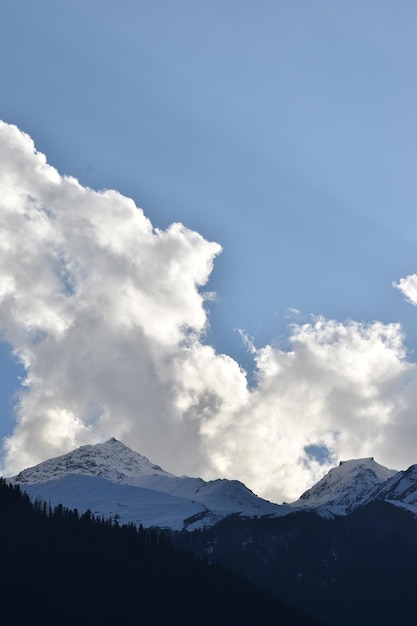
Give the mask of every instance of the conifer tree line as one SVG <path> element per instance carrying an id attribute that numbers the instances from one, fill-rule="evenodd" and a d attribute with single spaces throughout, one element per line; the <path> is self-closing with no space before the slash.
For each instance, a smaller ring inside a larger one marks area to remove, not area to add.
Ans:
<path id="1" fill-rule="evenodd" d="M 59 505 L 53 509 L 48 503 L 32 502 L 19 488 L 0 478 L 0 531 L 1 541 L 0 610 L 1 622 L 8 626 L 38 625 L 47 626 L 113 625 L 117 624 L 153 626 L 176 624 L 183 626 L 232 626 L 237 624 L 245 626 L 291 626 L 320 624 L 319 620 L 289 607 L 265 591 L 259 589 L 240 576 L 219 565 L 208 564 L 191 553 L 174 546 L 160 530 L 137 528 L 133 525 L 118 526 L 117 521 L 96 519 L 89 510 L 82 514 Z"/>
<path id="2" fill-rule="evenodd" d="M 268 517 L 253 519 L 243 518 L 238 515 L 230 516 L 211 527 L 191 533 L 172 533 L 172 539 L 177 545 L 201 555 L 207 554 L 211 560 L 239 572 L 253 582 L 279 596 L 292 605 L 317 615 L 329 626 L 415 626 L 417 622 L 417 604 L 415 600 L 417 585 L 417 520 L 410 512 L 387 502 L 375 500 L 359 508 L 349 515 L 328 519 L 313 512 L 302 511 L 278 518 Z"/>

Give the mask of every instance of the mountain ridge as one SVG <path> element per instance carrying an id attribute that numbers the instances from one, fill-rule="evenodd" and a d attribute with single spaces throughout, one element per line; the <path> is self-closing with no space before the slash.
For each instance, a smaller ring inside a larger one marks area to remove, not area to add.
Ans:
<path id="1" fill-rule="evenodd" d="M 339 465 L 333 468 L 314 485 L 303 493 L 297 501 L 291 504 L 294 509 L 314 509 L 323 516 L 344 515 L 350 513 L 359 506 L 369 501 L 370 494 L 378 491 L 382 484 L 389 480 L 397 474 L 396 470 L 391 470 L 374 461 L 373 457 L 354 459 L 346 461 L 340 461 Z"/>
<path id="2" fill-rule="evenodd" d="M 63 510 L 60 504 L 82 520 L 110 520 L 114 526 L 129 529 L 129 525 L 137 526 L 139 535 L 154 526 L 155 537 L 166 537 L 182 550 L 194 552 L 210 564 L 221 564 L 296 607 L 317 615 L 331 626 L 377 623 L 383 626 L 399 623 L 405 626 L 415 625 L 416 610 L 413 593 L 416 581 L 417 529 L 417 464 L 397 473 L 375 462 L 373 458 L 347 460 L 334 467 L 296 501 L 288 505 L 278 505 L 262 500 L 240 482 L 221 479 L 206 482 L 200 478 L 176 477 L 115 439 L 110 439 L 106 443 L 86 446 L 23 471 L 9 481 L 19 485 L 44 513 Z"/>
<path id="3" fill-rule="evenodd" d="M 20 485 L 33 497 L 81 510 L 90 509 L 95 515 L 118 519 L 122 523 L 131 523 L 168 528 L 175 530 L 192 530 L 211 526 L 229 515 L 236 514 L 242 517 L 281 517 L 301 510 L 312 511 L 323 517 L 333 518 L 342 515 L 348 515 L 361 506 L 374 500 L 385 500 L 406 509 L 417 517 L 417 465 L 400 472 L 389 469 L 368 458 L 343 461 L 292 503 L 279 505 L 258 497 L 240 481 L 224 479 L 208 481 L 187 476 L 177 477 L 116 439 L 112 438 L 102 443 L 82 446 L 68 453 L 26 469 L 8 481 Z"/>
<path id="4" fill-rule="evenodd" d="M 185 528 L 192 530 L 213 524 L 228 515 L 258 516 L 279 514 L 280 509 L 278 505 L 258 497 L 240 481 L 223 479 L 208 481 L 198 478 L 174 476 L 116 439 L 112 437 L 104 443 L 82 446 L 68 453 L 26 469 L 8 481 L 19 485 L 33 497 L 51 501 L 54 505 L 59 503 L 81 510 L 91 509 L 94 514 L 107 517 L 116 517 L 123 523 L 141 523 L 146 526 L 160 526 L 178 530 Z M 94 493 L 94 497 L 82 485 L 87 481 Z"/>

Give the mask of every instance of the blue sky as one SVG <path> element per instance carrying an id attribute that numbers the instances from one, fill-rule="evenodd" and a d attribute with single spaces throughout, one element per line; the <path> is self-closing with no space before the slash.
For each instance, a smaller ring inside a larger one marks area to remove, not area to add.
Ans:
<path id="1" fill-rule="evenodd" d="M 403 327 L 409 362 L 415 362 L 416 311 L 391 284 L 416 272 L 416 6 L 414 1 L 357 0 L 347 3 L 328 1 L 195 2 L 187 1 L 109 1 L 4 0 L 0 25 L 2 75 L 0 118 L 28 133 L 52 166 L 94 189 L 115 189 L 134 200 L 156 228 L 164 229 L 177 221 L 224 248 L 215 261 L 207 289 L 218 294 L 215 302 L 208 302 L 210 329 L 205 341 L 247 369 L 250 381 L 255 360 L 237 329 L 247 334 L 257 350 L 269 345 L 285 348 L 291 332 L 288 325 L 308 323 L 312 314 L 342 323 L 399 322 Z M 0 435 L 10 435 L 14 424 L 10 399 L 25 372 L 13 362 L 5 344 L 0 353 L 2 423 Z"/>

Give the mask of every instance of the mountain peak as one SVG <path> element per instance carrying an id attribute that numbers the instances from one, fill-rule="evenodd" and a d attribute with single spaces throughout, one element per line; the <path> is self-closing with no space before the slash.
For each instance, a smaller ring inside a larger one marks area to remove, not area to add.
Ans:
<path id="1" fill-rule="evenodd" d="M 358 464 L 363 465 L 367 463 L 365 462 L 370 462 L 369 464 L 375 463 L 374 458 L 375 457 L 365 457 L 367 458 L 355 459 L 351 459 L 347 461 L 342 461 L 342 459 L 339 463 L 339 467 L 347 463 L 350 464 Z M 378 465 L 380 464 L 375 464 Z M 379 466 L 382 467 L 384 466 Z"/>
<path id="2" fill-rule="evenodd" d="M 383 499 L 415 513 L 417 504 L 417 465 L 404 472 L 396 472 L 376 463 L 372 457 L 342 461 L 291 505 L 277 505 L 259 498 L 238 481 L 220 479 L 206 482 L 200 478 L 178 477 L 165 471 L 112 436 L 104 442 L 93 445 L 84 445 L 68 453 L 22 471 L 9 482 L 21 484 L 24 490 L 36 497 L 82 511 L 90 508 L 95 514 L 107 517 L 116 516 L 122 522 L 189 530 L 211 525 L 233 513 L 243 517 L 284 516 L 298 510 L 315 510 L 320 516 L 331 517 L 348 514 L 361 505 L 376 499 Z"/>
<path id="3" fill-rule="evenodd" d="M 293 507 L 314 508 L 323 506 L 336 508 L 338 514 L 346 514 L 364 502 L 370 492 L 396 474 L 396 470 L 391 470 L 375 462 L 373 457 L 364 458 L 341 461 L 337 467 L 331 469 L 318 483 L 302 494 L 299 500 L 293 503 Z"/>
<path id="4" fill-rule="evenodd" d="M 82 446 L 64 455 L 50 459 L 35 466 L 24 470 L 11 480 L 15 482 L 24 483 L 40 483 L 61 478 L 69 474 L 79 474 L 104 478 L 116 483 L 124 483 L 130 479 L 151 475 L 172 476 L 159 466 L 152 463 L 144 456 L 132 450 L 115 438 L 113 437 L 103 443 Z"/>
<path id="5" fill-rule="evenodd" d="M 178 477 L 165 471 L 141 455 L 113 437 L 102 443 L 82 446 L 62 456 L 51 459 L 21 472 L 9 481 L 20 484 L 25 491 L 47 501 L 83 511 L 89 508 L 93 513 L 107 518 L 116 515 L 121 522 L 173 528 L 179 530 L 211 525 L 231 514 L 243 515 L 248 517 L 278 514 L 279 506 L 256 496 L 240 482 L 223 479 L 206 482 L 200 478 Z"/>

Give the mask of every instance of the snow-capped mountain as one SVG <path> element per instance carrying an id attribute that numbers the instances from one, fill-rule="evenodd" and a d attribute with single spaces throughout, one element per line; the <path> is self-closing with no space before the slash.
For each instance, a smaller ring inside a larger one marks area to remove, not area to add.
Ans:
<path id="1" fill-rule="evenodd" d="M 408 510 L 417 517 L 417 464 L 402 472 L 385 468 L 370 458 L 349 460 L 332 469 L 318 482 L 293 503 L 282 505 L 274 504 L 258 497 L 240 481 L 221 479 L 210 481 L 185 476 L 178 477 L 168 472 L 117 440 L 113 438 L 104 443 L 84 446 L 57 458 L 51 459 L 23 471 L 9 480 L 22 486 L 32 497 L 51 502 L 53 507 L 60 503 L 69 508 L 76 508 L 81 512 L 89 509 L 97 516 L 116 519 L 121 523 L 141 524 L 146 527 L 156 526 L 178 530 L 185 529 L 190 530 L 210 526 L 231 514 L 238 514 L 242 517 L 280 517 L 302 510 L 313 511 L 324 517 L 347 515 L 359 507 L 373 500 L 384 500 Z"/>
<path id="2" fill-rule="evenodd" d="M 370 494 L 370 498 L 375 499 L 382 499 L 392 504 L 409 510 L 417 515 L 417 464 L 414 464 L 404 471 L 398 472 L 388 480 L 377 488 L 374 492 Z"/>
<path id="3" fill-rule="evenodd" d="M 379 489 L 399 474 L 395 470 L 391 470 L 375 462 L 373 458 L 365 458 L 339 462 L 339 466 L 333 468 L 315 485 L 301 495 L 300 499 L 290 505 L 294 509 L 315 509 L 321 516 L 330 517 L 337 515 L 345 515 L 369 501 L 376 498 Z"/>
<path id="4" fill-rule="evenodd" d="M 156 475 L 174 477 L 157 465 L 153 464 L 144 456 L 132 450 L 115 438 L 111 438 L 106 442 L 94 445 L 84 445 L 62 456 L 50 459 L 35 466 L 24 470 L 14 477 L 13 481 L 22 484 L 29 484 L 40 483 L 61 478 L 70 474 L 78 474 L 103 478 L 117 484 L 130 484 L 135 478 Z"/>
<path id="5" fill-rule="evenodd" d="M 184 528 L 191 529 L 208 526 L 233 513 L 246 517 L 282 514 L 279 506 L 258 497 L 241 482 L 232 480 L 216 480 L 207 482 L 199 478 L 177 477 L 152 463 L 145 457 L 133 451 L 118 440 L 113 438 L 104 443 L 83 446 L 67 454 L 47 461 L 21 472 L 9 481 L 20 484 L 32 497 L 48 501 L 54 506 L 60 503 L 69 508 L 77 508 L 80 512 L 89 509 L 96 515 L 116 519 L 123 523 L 142 523 L 144 527 L 154 526 L 167 527 L 177 530 Z"/>

